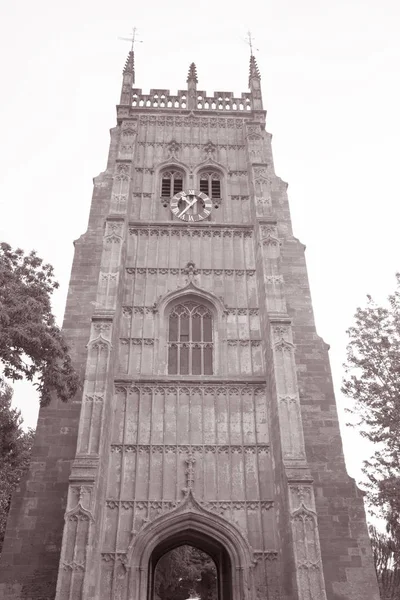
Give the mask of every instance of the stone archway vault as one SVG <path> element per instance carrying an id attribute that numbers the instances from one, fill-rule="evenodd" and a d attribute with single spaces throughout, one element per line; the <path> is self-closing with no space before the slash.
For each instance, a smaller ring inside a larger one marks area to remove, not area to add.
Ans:
<path id="1" fill-rule="evenodd" d="M 161 515 L 142 529 L 133 539 L 128 549 L 127 564 L 129 572 L 129 589 L 128 596 L 130 600 L 149 600 L 151 596 L 152 577 L 157 560 L 167 551 L 186 542 L 202 549 L 218 562 L 219 576 L 224 580 L 220 592 L 221 600 L 254 600 L 254 586 L 252 569 L 253 563 L 253 552 L 245 537 L 235 525 L 219 515 L 215 514 L 201 506 L 190 491 L 183 504 L 167 514 Z"/>

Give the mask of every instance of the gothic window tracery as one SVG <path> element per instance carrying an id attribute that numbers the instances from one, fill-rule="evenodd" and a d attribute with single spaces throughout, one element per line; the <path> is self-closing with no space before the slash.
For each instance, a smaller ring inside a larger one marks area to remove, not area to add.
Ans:
<path id="1" fill-rule="evenodd" d="M 177 193 L 183 190 L 183 186 L 184 178 L 183 172 L 177 169 L 169 169 L 162 172 L 161 177 L 161 197 L 170 198 Z"/>
<path id="2" fill-rule="evenodd" d="M 208 170 L 200 173 L 199 180 L 199 185 L 200 191 L 206 194 L 210 198 L 214 200 L 221 200 L 221 182 L 222 178 L 221 174 L 217 171 L 212 170 Z"/>
<path id="3" fill-rule="evenodd" d="M 209 308 L 199 302 L 191 300 L 187 300 L 174 306 L 169 315 L 168 354 L 168 373 L 175 375 L 213 375 L 213 347 L 212 314 Z"/>

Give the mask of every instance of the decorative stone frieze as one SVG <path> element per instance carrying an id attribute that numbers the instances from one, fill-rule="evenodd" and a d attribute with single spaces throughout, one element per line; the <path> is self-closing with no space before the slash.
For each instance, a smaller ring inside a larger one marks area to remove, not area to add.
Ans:
<path id="1" fill-rule="evenodd" d="M 153 275 L 160 274 L 164 275 L 167 274 L 178 275 L 180 274 L 187 275 L 187 268 L 154 268 L 150 267 L 146 268 L 142 267 L 127 267 L 126 272 L 130 275 L 138 274 Z M 196 273 L 206 275 L 214 275 L 218 276 L 222 275 L 227 276 L 238 276 L 240 277 L 245 275 L 251 277 L 255 275 L 255 269 L 198 269 L 196 268 Z"/>
<path id="2" fill-rule="evenodd" d="M 111 447 L 111 452 L 126 452 L 135 454 L 139 453 L 143 454 L 186 454 L 195 452 L 202 454 L 258 454 L 262 455 L 269 454 L 269 444 L 253 445 L 203 445 L 155 445 L 113 444 Z"/>

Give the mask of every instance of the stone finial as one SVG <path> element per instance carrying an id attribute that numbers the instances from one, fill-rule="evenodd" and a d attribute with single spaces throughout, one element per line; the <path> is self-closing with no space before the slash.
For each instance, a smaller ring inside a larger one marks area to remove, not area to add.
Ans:
<path id="1" fill-rule="evenodd" d="M 196 84 L 198 83 L 197 72 L 196 66 L 194 62 L 192 62 L 189 68 L 188 76 L 187 79 L 187 83 L 193 82 Z"/>
<path id="2" fill-rule="evenodd" d="M 259 69 L 254 55 L 252 54 L 250 57 L 249 78 L 249 88 L 251 88 L 251 82 L 254 78 L 255 79 L 261 80 L 261 77 Z"/>

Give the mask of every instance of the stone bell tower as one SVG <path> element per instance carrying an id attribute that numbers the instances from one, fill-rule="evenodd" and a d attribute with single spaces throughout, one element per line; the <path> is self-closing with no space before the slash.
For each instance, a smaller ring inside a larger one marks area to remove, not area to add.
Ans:
<path id="1" fill-rule="evenodd" d="M 191 544 L 208 553 L 217 565 L 219 600 L 378 600 L 378 594 L 361 496 L 345 469 L 326 345 L 316 333 L 302 244 L 292 234 L 286 184 L 274 172 L 270 134 L 266 131 L 259 72 L 254 55 L 250 59 L 249 91 L 236 98 L 230 91 L 209 95 L 199 89 L 195 64 L 190 65 L 186 88 L 173 95 L 166 89 L 153 89 L 147 94 L 134 87 L 134 54 L 130 52 L 124 69 L 121 97 L 106 170 L 95 179 L 88 231 L 77 241 L 64 325 L 75 362 L 84 382 L 83 392 L 71 404 L 54 403 L 41 410 L 30 474 L 13 501 L 3 558 L 0 588 L 2 598 L 35 600 L 153 600 L 154 567 L 165 552 L 182 544 Z"/>

